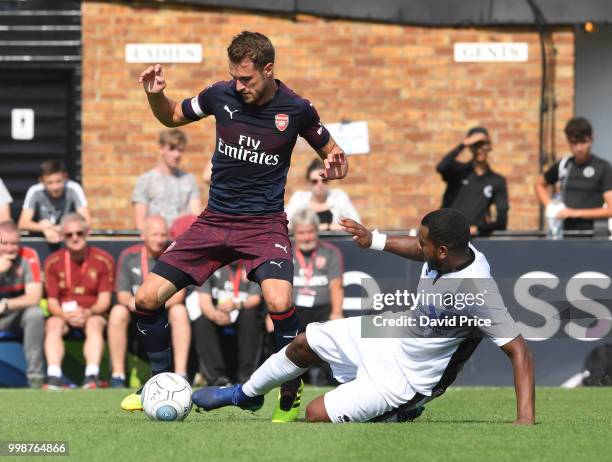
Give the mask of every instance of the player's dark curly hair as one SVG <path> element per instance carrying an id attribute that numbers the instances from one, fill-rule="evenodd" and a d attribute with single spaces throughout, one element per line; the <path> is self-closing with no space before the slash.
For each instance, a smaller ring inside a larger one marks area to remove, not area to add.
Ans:
<path id="1" fill-rule="evenodd" d="M 231 43 L 227 49 L 228 56 L 231 62 L 236 64 L 241 62 L 246 58 L 250 59 L 254 64 L 257 69 L 261 70 L 269 63 L 274 63 L 275 57 L 275 50 L 269 38 L 262 34 L 257 32 L 244 31 L 234 37 Z"/>
<path id="2" fill-rule="evenodd" d="M 591 138 L 593 133 L 592 127 L 589 121 L 582 117 L 577 117 L 569 120 L 565 127 L 565 132 L 566 136 L 569 141 L 584 141 L 588 138 Z"/>
<path id="3" fill-rule="evenodd" d="M 469 225 L 464 215 L 458 210 L 450 208 L 444 208 L 429 213 L 422 218 L 421 225 L 427 228 L 429 237 L 436 246 L 445 245 L 449 250 L 456 251 L 463 251 L 467 250 L 470 238 L 470 232 Z"/>

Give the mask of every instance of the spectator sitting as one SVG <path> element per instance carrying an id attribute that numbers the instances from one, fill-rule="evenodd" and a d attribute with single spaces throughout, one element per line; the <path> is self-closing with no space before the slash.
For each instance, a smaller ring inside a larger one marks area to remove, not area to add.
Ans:
<path id="1" fill-rule="evenodd" d="M 78 183 L 68 179 L 68 174 L 63 164 L 56 160 L 51 160 L 41 163 L 39 183 L 30 187 L 26 194 L 18 224 L 20 230 L 28 231 L 43 234 L 47 242 L 53 244 L 59 243 L 61 239 L 59 224 L 63 216 L 75 212 L 79 213 L 89 226 L 90 217 L 86 198 L 82 188 Z"/>
<path id="2" fill-rule="evenodd" d="M 248 280 L 243 263 L 239 261 L 218 270 L 198 289 L 200 293 L 200 304 L 203 315 L 194 321 L 194 336 L 196 348 L 204 375 L 210 385 L 228 385 L 231 377 L 224 360 L 221 345 L 221 336 L 225 327 L 230 326 L 235 327 L 238 353 L 238 363 L 236 379 L 240 383 L 248 379 L 257 366 L 258 356 L 261 350 L 263 327 L 262 317 L 258 309 L 261 302 L 260 288 L 257 284 Z"/>
<path id="3" fill-rule="evenodd" d="M 343 258 L 339 249 L 330 243 L 320 241 L 318 234 L 318 217 L 311 209 L 302 209 L 293 216 L 291 224 L 294 233 L 293 262 L 295 268 L 293 281 L 294 303 L 303 326 L 313 322 L 323 322 L 344 317 L 342 308 L 344 295 L 343 282 Z"/>
<path id="4" fill-rule="evenodd" d="M 4 183 L 0 177 L 0 223 L 11 219 L 10 205 L 12 202 L 12 198 Z"/>
<path id="5" fill-rule="evenodd" d="M 45 323 L 43 313 L 38 305 L 42 294 L 42 286 L 40 262 L 36 251 L 32 248 L 20 246 L 20 239 L 17 227 L 12 221 L 2 221 L 0 225 L 0 288 L 0 330 L 23 334 L 23 341 L 27 367 L 27 376 L 30 387 L 40 387 L 44 379 L 44 357 L 43 353 L 44 327 Z"/>
<path id="6" fill-rule="evenodd" d="M 504 177 L 492 171 L 488 162 L 488 155 L 492 150 L 491 140 L 485 127 L 473 127 L 468 132 L 466 138 L 443 158 L 437 166 L 437 172 L 441 174 L 447 185 L 442 202 L 442 208 L 454 208 L 459 210 L 465 215 L 469 222 L 472 235 L 486 235 L 496 230 L 505 230 L 507 226 L 507 216 L 509 207 L 506 181 Z M 465 147 L 469 147 L 472 154 L 472 160 L 466 163 L 455 160 Z M 495 203 L 496 213 L 496 219 L 492 219 L 490 207 Z"/>
<path id="7" fill-rule="evenodd" d="M 586 119 L 579 117 L 568 121 L 564 129 L 572 155 L 563 158 L 552 166 L 542 175 L 538 177 L 535 187 L 536 193 L 541 203 L 546 207 L 551 201 L 549 194 L 549 186 L 558 183 L 564 208 L 558 212 L 557 218 L 564 219 L 563 228 L 567 230 L 592 230 L 595 219 L 606 219 L 612 217 L 612 166 L 606 161 L 594 155 L 591 151 L 593 140 L 593 131 L 590 123 Z"/>
<path id="8" fill-rule="evenodd" d="M 331 189 L 328 186 L 328 180 L 320 175 L 324 172 L 324 163 L 319 159 L 314 159 L 309 166 L 306 173 L 306 180 L 310 183 L 311 187 L 309 191 L 300 190 L 296 191 L 291 197 L 286 207 L 286 211 L 287 217 L 290 223 L 294 214 L 300 209 L 309 208 L 315 212 L 318 216 L 320 221 L 319 230 L 340 230 L 339 219 L 342 217 L 350 218 L 360 222 L 359 215 L 350 200 L 349 196 L 343 191 L 337 188 Z"/>
<path id="9" fill-rule="evenodd" d="M 105 251 L 87 244 L 88 227 L 85 219 L 76 212 L 63 216 L 60 226 L 65 248 L 51 254 L 45 261 L 46 290 L 50 315 L 46 322 L 45 353 L 47 361 L 47 389 L 58 389 L 65 386 L 63 379 L 61 366 L 64 354 L 63 336 L 73 329 L 83 329 L 85 336 L 83 351 L 86 363 L 84 387 L 90 389 L 98 387 L 99 366 L 104 348 L 104 331 L 106 324 L 105 314 L 110 308 L 113 287 L 114 265 L 113 258 Z"/>
<path id="10" fill-rule="evenodd" d="M 145 218 L 150 215 L 159 215 L 165 219 L 168 227 L 181 215 L 190 214 L 198 215 L 201 211 L 200 191 L 194 176 L 178 168 L 187 143 L 187 139 L 184 133 L 177 129 L 163 130 L 159 135 L 160 158 L 157 166 L 142 175 L 138 179 L 132 196 L 135 224 L 138 229 L 142 230 Z"/>
<path id="11" fill-rule="evenodd" d="M 120 256 L 116 281 L 116 288 L 118 303 L 111 310 L 108 323 L 108 339 L 112 369 L 111 387 L 123 387 L 125 383 L 125 358 L 127 349 L 128 331 L 128 324 L 136 319 L 132 315 L 135 311 L 135 295 L 138 288 L 154 265 L 157 259 L 166 249 L 168 242 L 167 226 L 164 219 L 159 216 L 150 216 L 145 219 L 141 237 L 144 243 L 132 246 L 124 250 Z M 176 373 L 186 378 L 188 357 L 191 340 L 191 327 L 184 301 L 185 289 L 173 296 L 166 304 L 171 329 L 174 360 L 174 369 Z"/>
<path id="12" fill-rule="evenodd" d="M 311 209 L 301 209 L 292 217 L 291 226 L 294 235 L 293 254 L 294 275 L 293 282 L 293 301 L 301 323 L 304 327 L 313 322 L 324 322 L 343 317 L 343 302 L 344 298 L 343 279 L 343 258 L 339 249 L 330 243 L 320 241 L 318 232 L 319 220 L 318 216 Z M 321 368 L 315 366 L 309 370 L 310 383 L 317 385 L 329 385 L 331 381 L 331 372 L 328 367 Z M 274 331 L 270 320 L 266 319 L 267 331 Z"/>

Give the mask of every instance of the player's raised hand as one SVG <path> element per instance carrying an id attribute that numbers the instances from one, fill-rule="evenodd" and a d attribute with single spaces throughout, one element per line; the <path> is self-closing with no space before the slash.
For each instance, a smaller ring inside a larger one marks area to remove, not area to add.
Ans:
<path id="1" fill-rule="evenodd" d="M 341 218 L 340 221 L 341 229 L 353 235 L 353 239 L 360 247 L 365 248 L 369 248 L 372 243 L 372 233 L 365 227 L 361 224 L 351 219 L 345 218 Z"/>
<path id="2" fill-rule="evenodd" d="M 344 178 L 348 172 L 348 164 L 344 152 L 340 152 L 338 153 L 329 153 L 325 159 L 323 160 L 325 168 L 325 171 L 321 173 L 321 177 L 331 180 Z"/>
<path id="3" fill-rule="evenodd" d="M 166 86 L 166 84 L 162 66 L 159 64 L 155 64 L 157 65 L 147 67 L 141 74 L 139 78 L 139 82 L 141 82 L 146 93 L 149 94 L 156 94 L 162 92 Z"/>

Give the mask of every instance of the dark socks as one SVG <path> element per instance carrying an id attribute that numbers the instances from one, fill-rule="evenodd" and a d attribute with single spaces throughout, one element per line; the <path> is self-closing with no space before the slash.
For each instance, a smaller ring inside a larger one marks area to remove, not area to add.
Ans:
<path id="1" fill-rule="evenodd" d="M 278 351 L 290 343 L 298 334 L 304 330 L 300 322 L 294 307 L 292 307 L 283 312 L 269 312 L 269 314 L 274 326 L 274 332 L 276 351 Z"/>
<path id="2" fill-rule="evenodd" d="M 138 307 L 136 312 L 137 318 L 137 329 L 144 348 L 149 358 L 152 375 L 155 375 L 159 373 L 171 371 L 172 365 L 172 354 L 170 346 L 170 331 L 168 323 L 168 319 L 167 310 L 163 306 L 152 311 L 148 310 L 139 310 Z"/>
<path id="3" fill-rule="evenodd" d="M 278 351 L 290 343 L 299 333 L 304 331 L 294 306 L 291 308 L 283 312 L 271 312 L 269 313 L 274 325 L 274 330 L 276 351 Z M 293 405 L 299 387 L 301 382 L 301 376 L 281 384 L 281 389 L 280 408 L 284 411 L 289 411 Z"/>

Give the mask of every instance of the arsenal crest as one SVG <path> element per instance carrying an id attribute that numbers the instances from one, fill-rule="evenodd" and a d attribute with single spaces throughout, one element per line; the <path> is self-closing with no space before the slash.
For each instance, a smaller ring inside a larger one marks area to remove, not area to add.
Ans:
<path id="1" fill-rule="evenodd" d="M 288 127 L 289 121 L 289 116 L 286 114 L 278 114 L 276 115 L 275 116 L 275 124 L 277 129 L 282 132 Z"/>

